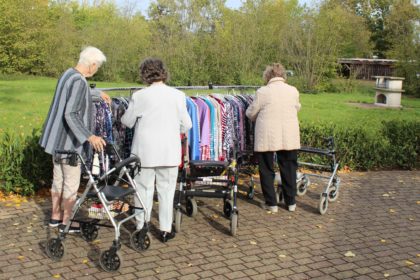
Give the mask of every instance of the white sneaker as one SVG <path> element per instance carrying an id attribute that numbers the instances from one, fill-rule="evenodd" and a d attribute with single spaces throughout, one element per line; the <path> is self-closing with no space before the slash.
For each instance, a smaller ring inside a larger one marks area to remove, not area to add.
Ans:
<path id="1" fill-rule="evenodd" d="M 269 211 L 273 213 L 277 213 L 278 211 L 278 206 L 269 206 L 264 203 L 262 203 L 261 206 L 264 210 Z"/>
<path id="2" fill-rule="evenodd" d="M 296 204 L 292 204 L 294 205 L 289 205 L 288 207 L 288 211 L 293 212 L 296 210 Z"/>

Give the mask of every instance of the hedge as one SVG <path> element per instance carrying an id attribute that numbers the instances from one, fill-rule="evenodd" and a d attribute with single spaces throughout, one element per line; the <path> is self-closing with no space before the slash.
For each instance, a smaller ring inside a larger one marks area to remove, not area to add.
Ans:
<path id="1" fill-rule="evenodd" d="M 404 169 L 414 169 L 420 167 L 420 121 L 414 121 L 410 122 L 393 120 L 383 122 L 379 130 L 372 131 L 369 127 L 360 126 L 341 127 L 331 123 L 315 124 L 301 124 L 301 141 L 303 145 L 321 148 L 325 147 L 324 138 L 328 136 L 334 136 L 337 158 L 342 169 L 345 165 L 353 170 Z M 52 161 L 51 156 L 43 152 L 38 144 L 39 138 L 39 131 L 34 130 L 32 134 L 26 137 L 7 132 L 0 135 L 0 190 L 7 193 L 11 192 L 24 195 L 32 195 L 40 188 L 44 186 L 50 186 L 52 175 Z M 305 157 L 304 159 L 314 163 L 325 163 L 325 157 L 313 156 Z"/>

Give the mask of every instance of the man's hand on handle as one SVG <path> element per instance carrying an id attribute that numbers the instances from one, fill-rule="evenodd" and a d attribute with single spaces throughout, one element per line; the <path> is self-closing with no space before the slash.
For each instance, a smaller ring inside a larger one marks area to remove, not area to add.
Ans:
<path id="1" fill-rule="evenodd" d="M 100 137 L 93 135 L 88 138 L 88 140 L 89 142 L 96 151 L 102 151 L 106 145 L 106 144 L 105 140 Z"/>

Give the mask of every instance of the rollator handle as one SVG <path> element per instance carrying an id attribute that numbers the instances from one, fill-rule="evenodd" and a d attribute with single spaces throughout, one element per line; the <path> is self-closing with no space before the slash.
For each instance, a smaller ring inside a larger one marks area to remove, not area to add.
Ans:
<path id="1" fill-rule="evenodd" d="M 77 154 L 77 152 L 73 150 L 56 150 L 55 153 L 58 154 L 67 154 L 71 155 L 72 154 Z"/>

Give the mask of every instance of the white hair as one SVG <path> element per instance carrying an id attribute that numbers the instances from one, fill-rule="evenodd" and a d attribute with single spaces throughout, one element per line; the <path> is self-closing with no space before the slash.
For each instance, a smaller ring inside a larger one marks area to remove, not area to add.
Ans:
<path id="1" fill-rule="evenodd" d="M 79 62 L 77 62 L 86 66 L 90 66 L 95 63 L 96 64 L 97 64 L 99 68 L 105 61 L 106 63 L 106 58 L 102 51 L 94 47 L 90 46 L 84 48 L 80 54 Z"/>

